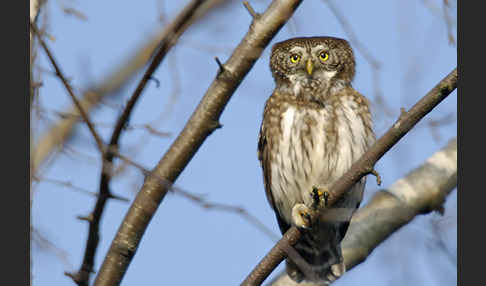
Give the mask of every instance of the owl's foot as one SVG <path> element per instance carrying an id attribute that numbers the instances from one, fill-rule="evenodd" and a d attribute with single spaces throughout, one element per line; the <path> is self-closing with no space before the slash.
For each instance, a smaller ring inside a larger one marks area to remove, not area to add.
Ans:
<path id="1" fill-rule="evenodd" d="M 332 282 L 336 280 L 340 277 L 345 273 L 346 269 L 344 262 L 343 262 L 336 264 L 332 265 L 329 273 L 328 273 L 326 278 L 327 278 L 329 282 Z"/>
<path id="2" fill-rule="evenodd" d="M 312 207 L 313 209 L 318 210 L 316 209 L 321 209 L 327 206 L 327 203 L 329 195 L 329 191 L 325 188 L 319 188 L 314 186 L 311 192 L 311 196 L 313 200 Z"/>
<path id="3" fill-rule="evenodd" d="M 294 205 L 292 209 L 292 220 L 295 226 L 299 228 L 307 229 L 310 228 L 311 224 L 311 214 L 312 210 L 305 205 L 301 203 Z"/>

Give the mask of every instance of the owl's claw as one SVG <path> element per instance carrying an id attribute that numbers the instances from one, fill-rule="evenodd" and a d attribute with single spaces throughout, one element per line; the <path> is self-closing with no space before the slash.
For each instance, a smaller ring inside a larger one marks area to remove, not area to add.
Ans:
<path id="1" fill-rule="evenodd" d="M 311 224 L 311 214 L 312 210 L 305 205 L 301 203 L 294 205 L 292 209 L 292 218 L 293 222 L 296 227 L 306 229 L 310 228 Z"/>
<path id="2" fill-rule="evenodd" d="M 329 193 L 327 189 L 325 188 L 319 188 L 314 186 L 311 192 L 311 196 L 313 200 L 312 208 L 316 210 L 321 209 L 327 206 L 328 196 L 329 198 Z"/>

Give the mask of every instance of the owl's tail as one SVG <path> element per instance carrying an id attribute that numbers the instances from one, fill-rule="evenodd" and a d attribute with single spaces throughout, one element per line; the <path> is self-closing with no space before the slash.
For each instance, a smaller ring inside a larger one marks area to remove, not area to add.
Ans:
<path id="1" fill-rule="evenodd" d="M 298 254 L 304 259 L 306 263 L 300 263 L 291 257 L 287 259 L 287 273 L 292 280 L 299 282 L 304 280 L 316 282 L 326 285 L 340 277 L 345 271 L 340 243 L 342 238 L 337 232 L 340 232 L 333 226 L 321 227 L 319 233 L 313 233 L 310 231 L 304 231 L 300 240 L 294 247 Z M 325 235 L 321 232 L 325 230 Z"/>

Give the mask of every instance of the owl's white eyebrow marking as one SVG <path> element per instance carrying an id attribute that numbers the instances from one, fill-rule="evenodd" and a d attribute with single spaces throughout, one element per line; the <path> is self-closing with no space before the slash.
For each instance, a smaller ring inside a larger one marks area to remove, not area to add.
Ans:
<path id="1" fill-rule="evenodd" d="M 305 48 L 296 46 L 296 47 L 291 48 L 289 51 L 290 52 L 303 52 L 301 53 L 305 52 Z"/>
<path id="2" fill-rule="evenodd" d="M 325 49 L 326 48 L 322 45 L 317 45 L 319 46 L 316 46 L 312 48 L 311 47 L 311 52 L 314 53 L 321 50 Z"/>

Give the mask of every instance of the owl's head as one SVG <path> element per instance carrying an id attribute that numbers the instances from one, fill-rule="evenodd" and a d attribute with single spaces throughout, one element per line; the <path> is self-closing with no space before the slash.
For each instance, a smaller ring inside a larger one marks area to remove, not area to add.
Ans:
<path id="1" fill-rule="evenodd" d="M 285 41 L 277 43 L 272 47 L 272 52 L 270 60 L 270 67 L 277 86 L 282 85 L 292 88 L 299 87 L 305 87 L 313 89 L 323 86 L 332 87 L 336 84 L 341 85 L 349 85 L 354 77 L 355 71 L 355 62 L 353 52 L 349 44 L 346 40 L 332 37 L 301 37 L 289 39 Z"/>

